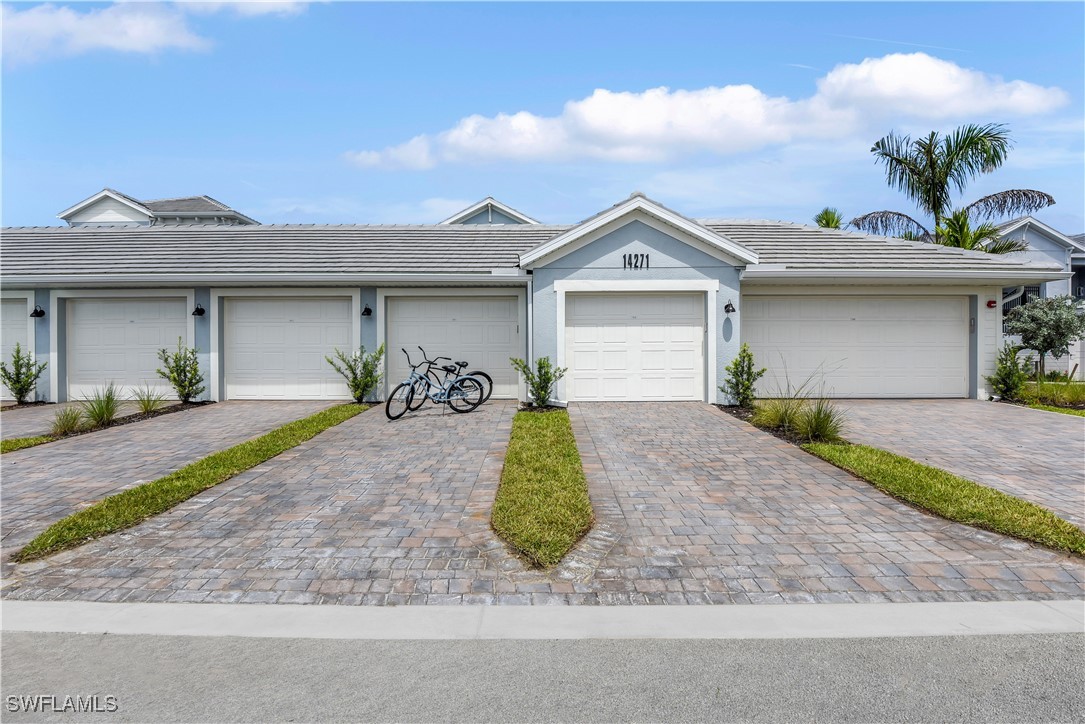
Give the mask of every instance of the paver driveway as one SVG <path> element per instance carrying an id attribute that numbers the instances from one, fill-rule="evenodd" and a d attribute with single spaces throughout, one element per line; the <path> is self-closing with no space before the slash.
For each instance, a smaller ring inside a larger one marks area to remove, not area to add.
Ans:
<path id="1" fill-rule="evenodd" d="M 379 408 L 356 417 L 138 527 L 20 570 L 5 596 L 18 598 L 150 601 L 299 602 L 350 604 L 490 603 L 581 604 L 1004 600 L 1081 597 L 1084 572 L 1080 560 L 921 514 L 832 467 L 703 403 L 579 404 L 570 410 L 599 522 L 569 562 L 546 574 L 526 570 L 486 533 L 486 522 L 510 429 L 514 405 L 495 401 L 468 415 L 442 415 L 433 408 L 390 424 Z"/>
<path id="2" fill-rule="evenodd" d="M 1041 505 L 1081 527 L 1085 527 L 1085 418 L 1031 409 L 1014 405 L 968 400 L 848 400 L 839 402 L 849 419 L 845 436 L 852 441 L 879 447 L 943 469 Z"/>
<path id="3" fill-rule="evenodd" d="M 51 523 L 110 494 L 162 476 L 211 453 L 244 441 L 286 423 L 313 413 L 334 403 L 311 401 L 289 401 L 261 402 L 229 401 L 169 414 L 141 422 L 74 437 L 3 455 L 0 459 L 0 493 L 3 560 Z M 19 415 L 23 412 L 6 412 L 2 415 Z"/>

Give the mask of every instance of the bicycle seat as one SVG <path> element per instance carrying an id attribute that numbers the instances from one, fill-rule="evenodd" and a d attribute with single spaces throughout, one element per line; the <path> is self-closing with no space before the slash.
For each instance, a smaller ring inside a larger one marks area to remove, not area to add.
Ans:
<path id="1" fill-rule="evenodd" d="M 464 361 L 456 361 L 455 363 L 457 366 L 462 368 L 468 366 L 468 362 Z"/>
<path id="2" fill-rule="evenodd" d="M 440 368 L 443 370 L 450 373 L 455 373 L 458 368 L 453 365 L 444 365 Z"/>

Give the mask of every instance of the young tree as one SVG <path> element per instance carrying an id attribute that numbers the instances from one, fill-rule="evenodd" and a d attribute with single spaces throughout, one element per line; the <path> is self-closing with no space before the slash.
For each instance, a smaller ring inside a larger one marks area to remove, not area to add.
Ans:
<path id="1" fill-rule="evenodd" d="M 1023 239 L 1005 238 L 1000 235 L 997 227 L 987 221 L 973 228 L 966 212 L 957 210 L 946 218 L 943 226 L 938 227 L 935 241 L 940 245 L 995 254 L 1005 254 L 1028 250 L 1028 243 Z"/>
<path id="2" fill-rule="evenodd" d="M 0 362 L 0 379 L 16 399 L 17 404 L 24 404 L 33 391 L 40 376 L 46 367 L 48 363 L 36 363 L 33 354 L 22 351 L 21 344 L 17 342 L 13 350 L 10 369 L 5 363 Z"/>
<path id="3" fill-rule="evenodd" d="M 842 213 L 837 209 L 833 207 L 825 207 L 813 217 L 813 220 L 819 228 L 841 229 L 846 226 Z"/>
<path id="4" fill-rule="evenodd" d="M 907 232 L 927 240 L 937 240 L 945 218 L 953 212 L 952 193 L 962 193 L 969 182 L 981 175 L 993 172 L 1003 164 L 1011 147 L 1008 128 L 1003 124 L 969 125 L 958 128 L 944 137 L 935 131 L 917 140 L 891 132 L 870 149 L 877 161 L 885 166 L 887 183 L 900 190 L 933 220 L 934 234 L 912 216 L 896 211 L 878 211 L 859 216 L 850 222 L 852 226 L 874 234 L 900 235 Z M 1030 213 L 1054 204 L 1054 198 L 1044 192 L 1028 189 L 1011 189 L 986 196 L 960 209 L 967 218 L 988 220 L 1006 215 Z"/>
<path id="5" fill-rule="evenodd" d="M 1049 354 L 1057 360 L 1068 353 L 1070 344 L 1085 337 L 1085 314 L 1078 308 L 1075 299 L 1068 295 L 1054 297 L 1037 299 L 1013 309 L 1007 314 L 1006 329 L 1009 334 L 1020 335 L 1022 340 L 1021 347 L 1033 350 L 1039 354 L 1039 379 L 1045 379 L 1045 357 Z"/>

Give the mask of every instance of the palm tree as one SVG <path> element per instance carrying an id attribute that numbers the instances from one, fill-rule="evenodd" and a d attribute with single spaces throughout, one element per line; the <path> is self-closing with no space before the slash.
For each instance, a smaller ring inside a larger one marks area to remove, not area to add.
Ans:
<path id="1" fill-rule="evenodd" d="M 953 213 L 951 198 L 954 191 L 961 193 L 969 182 L 979 176 L 994 171 L 1002 165 L 1011 147 L 1008 129 L 1004 124 L 971 125 L 963 126 L 944 136 L 934 132 L 917 140 L 891 133 L 877 142 L 871 150 L 878 162 L 885 166 L 887 182 L 900 190 L 934 221 L 933 240 L 937 241 L 945 218 Z M 1010 214 L 1030 213 L 1056 203 L 1048 193 L 1029 189 L 1012 189 L 984 197 L 960 209 L 968 219 L 986 220 Z M 869 213 L 853 219 L 851 225 L 869 233 L 885 235 L 899 235 L 907 232 L 930 241 L 932 234 L 924 225 L 909 215 L 900 212 L 884 210 Z"/>
<path id="2" fill-rule="evenodd" d="M 821 228 L 840 229 L 846 225 L 844 221 L 843 214 L 837 209 L 833 207 L 825 207 L 813 217 L 813 221 Z"/>
<path id="3" fill-rule="evenodd" d="M 1002 238 L 997 227 L 989 222 L 984 222 L 973 229 L 966 210 L 955 210 L 946 218 L 943 226 L 937 228 L 936 243 L 946 246 L 995 254 L 1005 254 L 1028 250 L 1028 243 L 1022 239 Z"/>

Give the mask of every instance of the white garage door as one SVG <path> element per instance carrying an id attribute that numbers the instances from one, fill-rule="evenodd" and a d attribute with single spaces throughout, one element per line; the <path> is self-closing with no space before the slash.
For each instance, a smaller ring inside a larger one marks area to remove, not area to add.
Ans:
<path id="1" fill-rule="evenodd" d="M 703 400 L 705 396 L 704 381 L 704 294 L 571 294 L 566 296 L 565 359 L 568 372 L 565 390 L 569 401 L 606 400 Z"/>
<path id="2" fill-rule="evenodd" d="M 493 398 L 516 399 L 518 392 L 518 377 L 508 361 L 510 357 L 526 357 L 519 335 L 517 298 L 513 296 L 466 296 L 462 297 L 392 297 L 388 299 L 386 338 L 389 364 L 388 390 L 409 376 L 409 367 L 401 349 L 406 349 L 416 364 L 420 359 L 419 344 L 431 357 L 442 356 L 469 362 L 468 371 L 477 369 L 487 372 L 494 380 Z"/>
<path id="3" fill-rule="evenodd" d="M 812 393 L 838 397 L 966 397 L 968 392 L 969 328 L 967 297 L 775 297 L 745 296 L 742 314 L 742 338 L 749 343 L 758 364 L 770 370 L 757 386 L 760 393 L 769 396 L 782 393 L 786 388 L 785 374 L 793 387 L 811 380 Z"/>
<path id="4" fill-rule="evenodd" d="M 130 299 L 72 299 L 67 301 L 67 386 L 69 399 L 79 399 L 112 382 L 118 386 L 122 396 L 129 396 L 136 387 L 147 386 L 172 396 L 173 392 L 168 383 L 155 373 L 159 366 L 158 351 L 163 348 L 176 349 L 179 336 L 188 344 L 188 312 L 186 298 L 134 298 Z"/>
<path id="5" fill-rule="evenodd" d="M 324 358 L 333 356 L 337 348 L 349 354 L 352 350 L 351 297 L 303 298 L 276 297 L 272 298 L 230 298 L 225 301 L 224 347 L 225 353 L 225 395 L 227 399 L 350 399 L 349 391 L 344 380 Z"/>
<path id="6" fill-rule="evenodd" d="M 0 357 L 6 365 L 11 366 L 11 356 L 16 344 L 20 344 L 23 352 L 28 352 L 28 315 L 26 299 L 5 299 L 0 304 Z M 0 385 L 0 399 L 12 399 L 9 390 L 4 386 Z"/>

